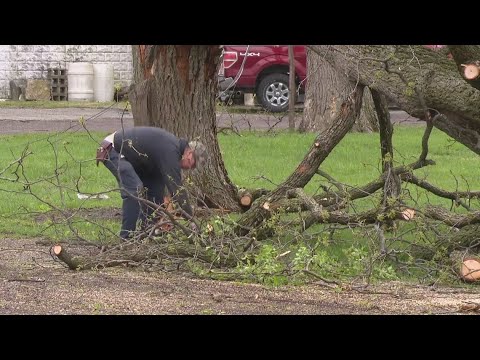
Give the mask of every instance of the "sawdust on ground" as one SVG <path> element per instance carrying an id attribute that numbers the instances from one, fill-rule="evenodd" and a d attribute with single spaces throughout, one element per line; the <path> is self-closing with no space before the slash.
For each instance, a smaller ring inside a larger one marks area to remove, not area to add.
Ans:
<path id="1" fill-rule="evenodd" d="M 52 258 L 49 252 L 49 246 L 38 244 L 36 239 L 2 239 L 0 245 L 0 314 L 213 314 L 415 314 L 474 314 L 480 311 L 480 291 L 476 286 L 438 287 L 392 282 L 371 286 L 361 292 L 351 289 L 333 289 L 317 284 L 298 286 L 270 287 L 261 285 L 199 279 L 183 274 L 120 267 L 91 271 L 71 271 Z"/>

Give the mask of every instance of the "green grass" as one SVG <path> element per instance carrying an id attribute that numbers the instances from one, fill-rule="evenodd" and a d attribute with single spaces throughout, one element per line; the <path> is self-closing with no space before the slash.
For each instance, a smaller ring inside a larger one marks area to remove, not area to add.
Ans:
<path id="1" fill-rule="evenodd" d="M 31 191 L 44 201 L 63 209 L 68 208 L 74 209 L 79 207 L 118 206 L 120 201 L 118 193 L 109 193 L 110 199 L 106 200 L 92 200 L 82 201 L 77 198 L 77 191 L 84 193 L 93 193 L 107 191 L 117 186 L 116 182 L 107 169 L 102 166 L 97 168 L 94 159 L 97 141 L 101 139 L 100 134 L 93 135 L 97 138 L 92 139 L 85 133 L 71 133 L 48 136 L 44 134 L 38 135 L 26 135 L 4 136 L 0 137 L 2 151 L 0 153 L 0 168 L 6 169 L 1 176 L 0 189 L 0 232 L 22 235 L 36 235 L 40 229 L 32 215 L 50 210 L 51 206 L 36 199 L 25 188 L 25 183 L 33 183 L 30 187 Z M 20 168 L 7 166 L 22 156 L 26 151 L 32 154 L 25 157 Z M 58 180 L 52 176 L 58 166 Z M 18 176 L 21 183 L 12 182 Z M 62 187 L 55 186 L 59 180 Z M 47 234 L 53 235 L 53 228 Z M 55 152 L 59 155 L 56 161 Z M 32 214 L 20 216 L 17 214 L 28 214 Z"/>
<path id="2" fill-rule="evenodd" d="M 233 135 L 220 137 L 219 139 L 228 172 L 233 182 L 244 187 L 265 187 L 273 190 L 274 185 L 258 176 L 262 175 L 276 184 L 281 182 L 292 173 L 309 148 L 315 138 L 315 134 L 290 134 L 286 132 L 273 135 L 248 133 L 241 137 Z M 318 267 L 314 266 L 315 259 L 310 268 L 327 278 L 343 276 L 347 279 L 364 272 L 367 265 L 379 250 L 377 236 L 372 227 L 364 229 L 349 229 L 345 226 L 344 230 L 335 230 L 330 241 L 317 248 L 315 255 L 318 260 Z M 461 144 L 454 142 L 447 136 L 434 128 L 429 143 L 429 159 L 434 160 L 437 165 L 424 167 L 415 171 L 416 176 L 447 190 L 480 190 L 480 170 L 471 164 L 478 162 L 478 156 Z M 379 177 L 381 164 L 378 134 L 349 133 L 324 161 L 321 168 L 339 181 L 354 186 L 361 186 Z M 404 126 L 395 128 L 393 141 L 394 147 L 394 158 L 396 166 L 409 164 L 417 160 L 420 153 L 423 128 Z M 418 276 L 425 280 L 431 279 L 437 272 L 426 272 L 412 265 L 406 273 L 404 269 L 396 274 L 394 263 L 377 261 L 373 274 L 375 279 L 390 279 L 400 276 L 406 280 Z M 403 184 L 409 190 L 413 200 L 408 201 L 413 206 L 422 206 L 428 203 L 451 207 L 451 201 L 439 198 L 413 185 Z M 405 249 L 405 243 L 395 240 L 395 236 L 403 232 L 402 240 L 418 242 L 420 238 L 416 232 L 405 233 L 416 225 L 412 223 L 401 223 L 399 231 L 386 234 L 388 246 L 398 250 Z M 312 248 L 329 236 L 328 225 L 315 225 L 307 231 L 303 241 Z M 312 194 L 319 191 L 319 184 L 328 185 L 325 179 L 316 175 L 305 189 Z M 377 205 L 377 199 L 363 199 L 355 202 L 356 211 Z M 285 246 L 283 240 L 276 242 L 279 254 L 291 249 L 292 255 L 297 253 L 298 248 Z M 440 232 L 452 231 L 445 227 L 439 227 Z M 473 200 L 472 207 L 478 206 L 478 200 Z M 399 256 L 404 261 L 409 261 L 406 255 Z M 438 265 L 432 264 L 430 269 Z M 270 260 L 274 262 L 275 255 Z"/>
<path id="3" fill-rule="evenodd" d="M 275 184 L 279 184 L 293 172 L 306 153 L 315 138 L 315 134 L 292 134 L 285 132 L 272 135 L 262 133 L 244 133 L 241 137 L 233 135 L 219 137 L 219 142 L 228 173 L 234 183 L 242 187 L 257 187 L 274 188 L 273 184 L 257 177 L 263 176 Z M 460 143 L 453 142 L 444 133 L 434 129 L 429 144 L 429 159 L 436 161 L 437 165 L 425 167 L 414 172 L 418 177 L 425 178 L 433 184 L 451 190 L 455 190 L 457 179 L 460 189 L 480 189 L 480 169 L 471 165 L 478 161 L 478 156 Z M 378 134 L 349 133 L 331 153 L 321 166 L 322 170 L 326 171 L 338 181 L 355 186 L 359 186 L 378 178 L 381 170 L 381 163 Z M 394 157 L 395 165 L 410 164 L 416 160 L 421 151 L 421 140 L 424 128 L 403 126 L 395 128 L 393 141 L 395 152 Z M 326 181 L 322 178 L 316 175 L 306 189 L 312 193 L 317 190 L 320 183 Z"/>
<path id="4" fill-rule="evenodd" d="M 219 135 L 219 141 L 223 158 L 229 175 L 235 184 L 241 187 L 264 187 L 270 189 L 274 189 L 275 185 L 281 183 L 295 168 L 301 160 L 308 149 L 315 136 L 311 134 L 306 135 L 294 134 L 291 135 L 286 132 L 277 133 L 274 135 L 269 135 L 264 132 L 246 132 L 241 137 L 234 135 Z M 271 181 L 254 178 L 263 176 Z"/>
<path id="5" fill-rule="evenodd" d="M 0 169 L 5 169 L 0 176 L 0 232 L 21 236 L 38 234 L 45 224 L 38 224 L 32 215 L 18 215 L 47 211 L 51 207 L 29 195 L 22 184 L 15 182 L 14 168 L 5 168 L 27 149 L 33 153 L 24 159 L 23 168 L 16 169 L 21 181 L 39 182 L 31 186 L 32 191 L 42 199 L 62 208 L 95 207 L 121 207 L 121 200 L 118 192 L 108 193 L 111 199 L 79 201 L 77 191 L 84 193 L 104 192 L 116 187 L 115 180 L 104 166 L 96 167 L 94 159 L 97 142 L 106 134 L 92 133 L 93 139 L 82 131 L 53 135 L 49 139 L 47 134 L 0 136 Z M 315 138 L 315 134 L 291 134 L 283 131 L 274 134 L 247 132 L 241 135 L 219 135 L 219 142 L 226 168 L 232 181 L 239 186 L 250 188 L 262 187 L 272 189 L 292 173 L 303 158 Z M 474 165 L 479 157 L 459 143 L 453 143 L 440 131 L 434 130 L 431 136 L 429 158 L 436 161 L 437 165 L 423 168 L 416 171 L 417 176 L 425 178 L 433 184 L 448 190 L 455 190 L 457 178 L 459 190 L 476 190 L 480 188 L 480 170 Z M 379 174 L 380 164 L 379 135 L 351 133 L 334 149 L 321 168 L 339 181 L 355 186 L 362 185 L 377 178 Z M 411 163 L 418 157 L 423 129 L 418 127 L 396 127 L 394 133 L 395 159 L 398 165 Z M 58 153 L 59 179 L 63 187 L 60 191 L 55 185 L 55 177 L 46 182 L 40 180 L 55 173 L 55 163 L 54 148 Z M 319 185 L 327 182 L 322 178 L 316 175 L 306 189 L 311 193 L 319 192 Z M 428 200 L 423 191 L 413 191 L 417 187 L 409 186 L 422 204 Z M 428 201 L 449 206 L 450 202 L 430 195 Z M 68 236 L 68 233 L 59 234 L 50 229 L 46 232 L 47 236 Z M 116 230 L 120 224 L 113 222 L 108 226 Z M 55 146 L 49 145 L 47 138 Z"/>

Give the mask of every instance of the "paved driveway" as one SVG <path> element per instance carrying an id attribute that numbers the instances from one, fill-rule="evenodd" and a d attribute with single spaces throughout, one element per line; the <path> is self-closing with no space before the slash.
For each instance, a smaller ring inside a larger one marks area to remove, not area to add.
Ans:
<path id="1" fill-rule="evenodd" d="M 113 108 L 105 110 L 100 109 L 80 108 L 36 109 L 0 108 L 0 134 L 59 131 L 81 128 L 81 118 L 85 121 L 86 126 L 89 130 L 111 132 L 122 127 L 122 109 Z M 238 129 L 267 129 L 271 128 L 280 129 L 288 127 L 288 115 L 278 115 L 263 113 L 230 113 L 225 111 L 217 114 L 217 121 L 219 129 L 227 127 L 234 127 Z M 424 123 L 411 117 L 403 111 L 391 111 L 391 118 L 393 123 L 422 124 Z M 133 127 L 133 118 L 131 112 L 126 112 L 123 116 L 123 123 L 125 127 Z M 297 113 L 298 121 L 302 114 Z"/>

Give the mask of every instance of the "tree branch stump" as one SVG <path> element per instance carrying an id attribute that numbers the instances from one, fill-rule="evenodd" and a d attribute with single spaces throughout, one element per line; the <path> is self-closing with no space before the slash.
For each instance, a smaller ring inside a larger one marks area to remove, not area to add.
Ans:
<path id="1" fill-rule="evenodd" d="M 473 80 L 479 77 L 480 73 L 480 70 L 478 64 L 462 64 L 463 68 L 463 75 L 465 79 L 469 80 Z"/>
<path id="2" fill-rule="evenodd" d="M 78 270 L 82 263 L 83 262 L 76 257 L 72 257 L 61 245 L 57 244 L 58 245 L 54 245 L 51 249 L 52 253 L 57 256 L 57 258 L 63 262 L 72 270 Z"/>
<path id="3" fill-rule="evenodd" d="M 265 189 L 241 189 L 238 191 L 238 195 L 239 201 L 241 205 L 244 209 L 249 209 L 254 201 L 262 196 L 267 194 L 269 191 Z"/>
<path id="4" fill-rule="evenodd" d="M 476 282 L 480 280 L 480 258 L 476 256 L 469 255 L 464 252 L 460 251 L 455 251 L 451 253 L 450 258 L 452 259 L 455 273 L 457 273 L 462 280 L 466 282 L 471 283 Z"/>

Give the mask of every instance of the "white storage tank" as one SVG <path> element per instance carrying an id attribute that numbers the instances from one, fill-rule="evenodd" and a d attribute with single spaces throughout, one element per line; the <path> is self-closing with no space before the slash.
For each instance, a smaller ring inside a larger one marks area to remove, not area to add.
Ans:
<path id="1" fill-rule="evenodd" d="M 94 79 L 94 83 L 93 87 L 94 91 L 94 101 L 103 102 L 109 102 L 114 100 L 114 79 L 113 64 L 93 64 Z"/>
<path id="2" fill-rule="evenodd" d="M 68 79 L 68 101 L 93 101 L 94 97 L 94 72 L 92 63 L 82 62 L 77 62 L 73 63 L 68 63 L 68 71 L 67 75 Z"/>

